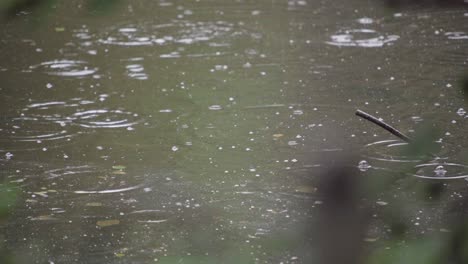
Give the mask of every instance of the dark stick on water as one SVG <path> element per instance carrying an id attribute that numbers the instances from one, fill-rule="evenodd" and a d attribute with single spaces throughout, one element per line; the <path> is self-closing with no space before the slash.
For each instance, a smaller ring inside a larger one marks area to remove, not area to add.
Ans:
<path id="1" fill-rule="evenodd" d="M 410 142 L 411 140 L 410 138 L 391 126 L 387 124 L 381 120 L 367 113 L 360 110 L 357 110 L 355 114 L 360 117 L 365 119 L 383 128 L 394 135 L 407 142 Z"/>

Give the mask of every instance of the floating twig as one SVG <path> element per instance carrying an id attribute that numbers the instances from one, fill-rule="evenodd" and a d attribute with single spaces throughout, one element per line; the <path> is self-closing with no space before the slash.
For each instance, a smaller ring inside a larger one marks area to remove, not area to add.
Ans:
<path id="1" fill-rule="evenodd" d="M 360 117 L 365 119 L 381 127 L 394 135 L 407 142 L 410 142 L 411 140 L 410 138 L 396 129 L 379 119 L 363 111 L 359 110 L 357 110 L 355 114 Z"/>

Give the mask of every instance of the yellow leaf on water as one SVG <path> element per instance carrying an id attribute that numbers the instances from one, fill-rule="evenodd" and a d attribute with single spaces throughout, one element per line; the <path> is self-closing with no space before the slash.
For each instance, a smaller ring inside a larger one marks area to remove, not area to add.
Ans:
<path id="1" fill-rule="evenodd" d="M 65 30 L 65 28 L 63 27 L 55 27 L 55 31 L 58 32 L 64 32 Z"/>
<path id="2" fill-rule="evenodd" d="M 105 220 L 97 221 L 96 225 L 100 227 L 106 227 L 120 224 L 120 221 L 116 219 L 112 219 L 114 220 Z"/>

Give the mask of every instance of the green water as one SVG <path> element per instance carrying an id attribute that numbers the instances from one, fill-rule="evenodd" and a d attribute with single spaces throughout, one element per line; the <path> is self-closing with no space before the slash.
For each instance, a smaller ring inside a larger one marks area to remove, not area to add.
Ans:
<path id="1" fill-rule="evenodd" d="M 303 235 L 323 200 L 314 189 L 324 158 L 352 150 L 359 160 L 365 160 L 372 167 L 362 169 L 362 174 L 400 171 L 403 163 L 414 175 L 432 177 L 437 166 L 444 165 L 447 177 L 468 175 L 465 147 L 466 115 L 458 78 L 466 73 L 468 57 L 468 10 L 460 7 L 411 7 L 392 9 L 377 1 L 330 3 L 323 1 L 122 1 L 104 14 L 89 13 L 83 3 L 61 3 L 47 11 L 21 12 L 15 19 L 4 22 L 0 44 L 0 107 L 2 115 L 0 126 L 0 178 L 18 187 L 17 202 L 9 218 L 1 224 L 4 243 L 19 263 L 309 263 L 315 259 L 314 246 L 321 241 Z M 390 134 L 354 116 L 356 108 L 379 116 L 411 136 L 418 125 L 429 122 L 435 128 L 441 149 L 436 160 L 412 160 L 398 154 L 400 146 L 384 140 L 396 140 Z M 436 204 L 409 214 L 417 233 L 431 230 L 444 218 Z M 417 207 L 411 186 L 397 184 L 381 197 L 401 197 Z M 462 179 L 448 182 L 448 201 L 465 192 L 467 183 Z M 386 228 L 377 225 L 371 237 L 384 242 L 387 236 Z M 353 161 L 347 166 L 357 171 L 358 163 Z M 394 202 L 385 198 L 384 203 L 390 207 Z"/>

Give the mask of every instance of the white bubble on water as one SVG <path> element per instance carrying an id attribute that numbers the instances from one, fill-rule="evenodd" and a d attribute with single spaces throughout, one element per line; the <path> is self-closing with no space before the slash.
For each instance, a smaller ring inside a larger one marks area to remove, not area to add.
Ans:
<path id="1" fill-rule="evenodd" d="M 372 18 L 364 17 L 363 18 L 359 18 L 358 21 L 358 23 L 363 24 L 370 24 L 374 23 L 374 20 Z"/>
<path id="2" fill-rule="evenodd" d="M 460 116 L 464 116 L 466 113 L 466 112 L 463 108 L 459 108 L 456 113 Z"/>
<path id="3" fill-rule="evenodd" d="M 210 110 L 214 110 L 214 111 L 218 110 L 222 110 L 222 107 L 219 105 L 212 105 L 207 108 Z"/>
<path id="4" fill-rule="evenodd" d="M 294 110 L 293 113 L 295 115 L 303 115 L 304 111 L 303 113 L 303 110 L 301 110 L 297 109 L 299 110 Z"/>
<path id="5" fill-rule="evenodd" d="M 434 171 L 435 175 L 438 177 L 444 177 L 446 175 L 447 171 L 442 165 L 440 165 L 436 167 Z"/>
<path id="6" fill-rule="evenodd" d="M 361 160 L 358 165 L 358 169 L 363 172 L 369 170 L 367 169 L 371 168 L 371 165 L 365 160 Z"/>
<path id="7" fill-rule="evenodd" d="M 227 70 L 228 68 L 228 66 L 226 65 L 215 65 L 214 69 L 218 71 L 220 71 Z"/>

